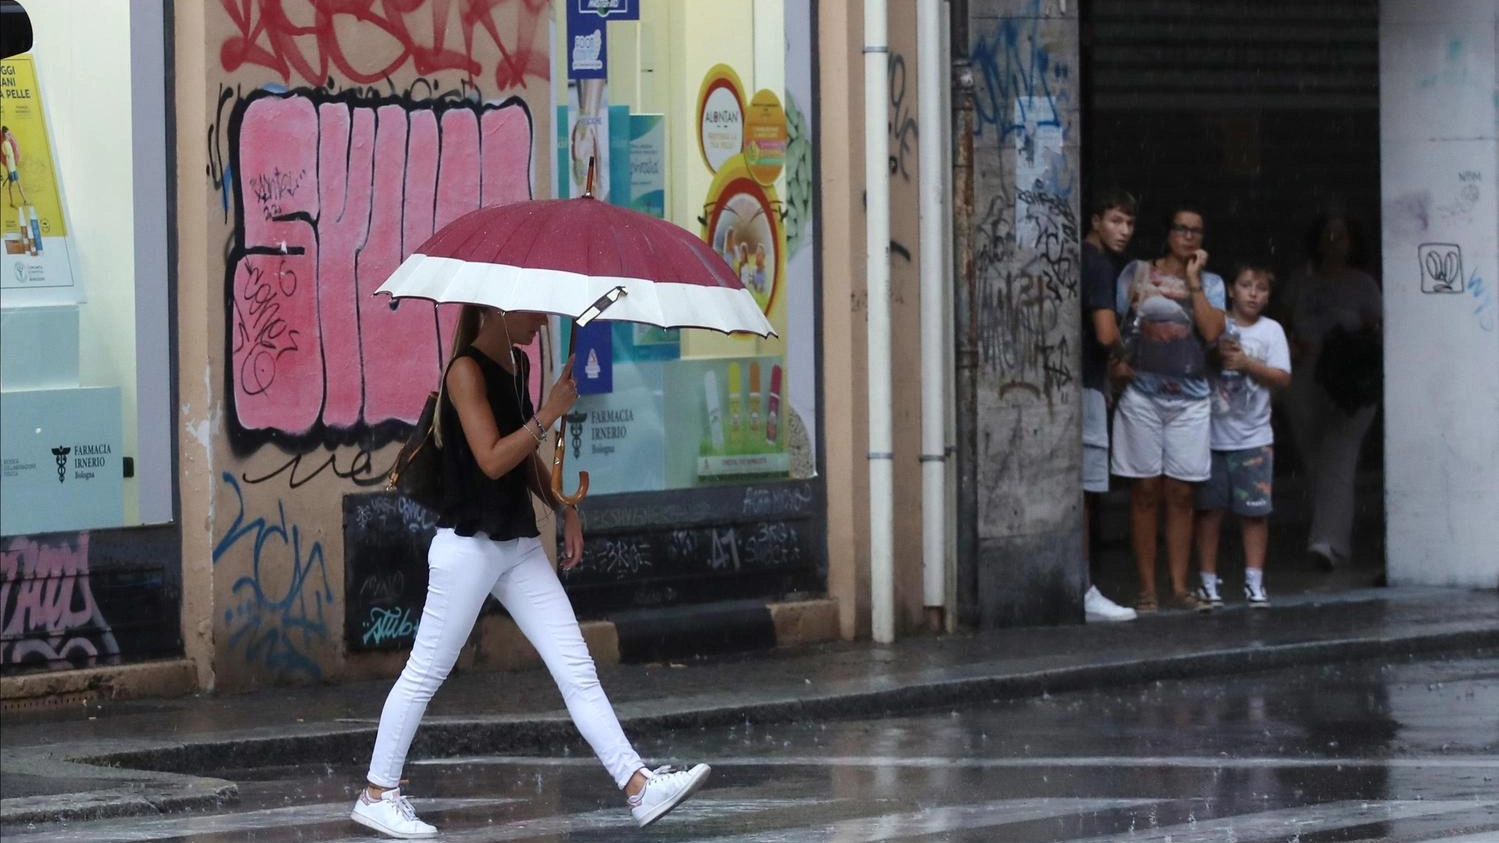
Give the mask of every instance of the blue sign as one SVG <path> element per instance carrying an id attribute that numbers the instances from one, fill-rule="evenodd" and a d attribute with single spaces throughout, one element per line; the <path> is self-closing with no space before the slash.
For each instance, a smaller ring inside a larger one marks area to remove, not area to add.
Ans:
<path id="1" fill-rule="evenodd" d="M 578 330 L 574 354 L 573 372 L 579 395 L 607 394 L 613 391 L 612 325 L 608 321 L 595 321 Z"/>
<path id="2" fill-rule="evenodd" d="M 566 58 L 568 79 L 607 79 L 607 33 L 606 18 L 591 11 L 585 12 L 581 7 L 589 4 L 591 0 L 579 0 L 568 4 Z"/>

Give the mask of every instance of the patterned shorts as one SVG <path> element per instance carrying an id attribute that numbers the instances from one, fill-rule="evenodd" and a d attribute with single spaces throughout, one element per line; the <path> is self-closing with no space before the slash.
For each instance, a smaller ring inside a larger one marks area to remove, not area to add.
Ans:
<path id="1" fill-rule="evenodd" d="M 1196 509 L 1201 510 L 1229 510 L 1238 515 L 1250 517 L 1270 516 L 1272 508 L 1273 444 L 1249 449 L 1228 451 L 1213 450 L 1211 457 L 1211 474 L 1208 480 L 1199 485 L 1196 496 Z"/>

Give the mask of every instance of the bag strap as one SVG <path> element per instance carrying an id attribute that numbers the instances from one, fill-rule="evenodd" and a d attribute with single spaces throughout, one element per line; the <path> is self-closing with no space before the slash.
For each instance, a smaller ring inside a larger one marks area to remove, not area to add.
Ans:
<path id="1" fill-rule="evenodd" d="M 443 414 L 442 408 L 446 392 L 446 378 L 452 366 L 460 356 L 468 352 L 468 348 L 464 351 L 452 356 L 445 365 L 436 390 L 436 403 L 429 432 L 434 444 L 438 449 L 442 449 L 441 421 Z"/>

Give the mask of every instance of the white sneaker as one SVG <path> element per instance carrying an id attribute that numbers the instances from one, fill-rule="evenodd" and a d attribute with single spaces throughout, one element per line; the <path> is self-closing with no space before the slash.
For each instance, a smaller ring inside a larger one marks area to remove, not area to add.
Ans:
<path id="1" fill-rule="evenodd" d="M 351 814 L 351 820 L 381 833 L 400 839 L 417 839 L 434 837 L 438 831 L 435 827 L 418 819 L 409 800 L 401 795 L 399 788 L 384 791 L 378 800 L 370 799 L 367 788 L 362 788 L 360 796 Z"/>
<path id="2" fill-rule="evenodd" d="M 712 770 L 708 764 L 697 764 L 687 770 L 677 770 L 668 764 L 646 774 L 647 780 L 643 790 L 629 800 L 633 817 L 640 827 L 645 827 L 666 814 L 682 802 L 703 784 Z"/>
<path id="3" fill-rule="evenodd" d="M 1269 608 L 1270 602 L 1267 594 L 1262 584 L 1257 586 L 1246 583 L 1244 590 L 1246 598 L 1250 607 L 1262 609 Z"/>
<path id="4" fill-rule="evenodd" d="M 1136 619 L 1138 613 L 1133 609 L 1118 605 L 1106 597 L 1094 586 L 1090 586 L 1084 597 L 1085 619 L 1088 623 L 1129 621 Z"/>
<path id="5" fill-rule="evenodd" d="M 1225 605 L 1218 588 L 1218 582 L 1216 579 L 1212 580 L 1203 579 L 1200 584 L 1197 593 L 1198 598 L 1207 604 L 1212 609 L 1222 608 Z"/>

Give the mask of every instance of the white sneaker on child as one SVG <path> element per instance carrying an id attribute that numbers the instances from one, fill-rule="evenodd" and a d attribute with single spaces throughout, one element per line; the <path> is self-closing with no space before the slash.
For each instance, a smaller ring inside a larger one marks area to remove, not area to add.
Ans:
<path id="1" fill-rule="evenodd" d="M 1222 608 L 1224 604 L 1218 586 L 1220 581 L 1215 577 L 1210 579 L 1204 574 L 1197 592 L 1198 598 L 1212 609 Z"/>
<path id="2" fill-rule="evenodd" d="M 1101 593 L 1096 586 L 1090 586 L 1084 597 L 1085 621 L 1089 623 L 1130 621 L 1136 619 L 1138 613 L 1133 609 L 1121 606 L 1115 603 Z"/>
<path id="3" fill-rule="evenodd" d="M 643 789 L 635 796 L 629 799 L 632 815 L 640 827 L 645 827 L 663 816 L 685 800 L 704 783 L 712 769 L 706 764 L 697 764 L 686 770 L 677 770 L 668 764 L 646 773 L 647 780 Z"/>
<path id="4" fill-rule="evenodd" d="M 389 836 L 401 839 L 418 839 L 435 837 L 437 831 L 436 827 L 418 819 L 409 799 L 401 795 L 399 788 L 384 791 L 379 799 L 371 799 L 367 788 L 363 788 L 351 814 L 351 819 L 360 824 Z"/>
<path id="5" fill-rule="evenodd" d="M 1251 608 L 1269 608 L 1270 604 L 1267 594 L 1262 584 L 1250 583 L 1246 583 L 1244 590 L 1247 601 Z"/>

